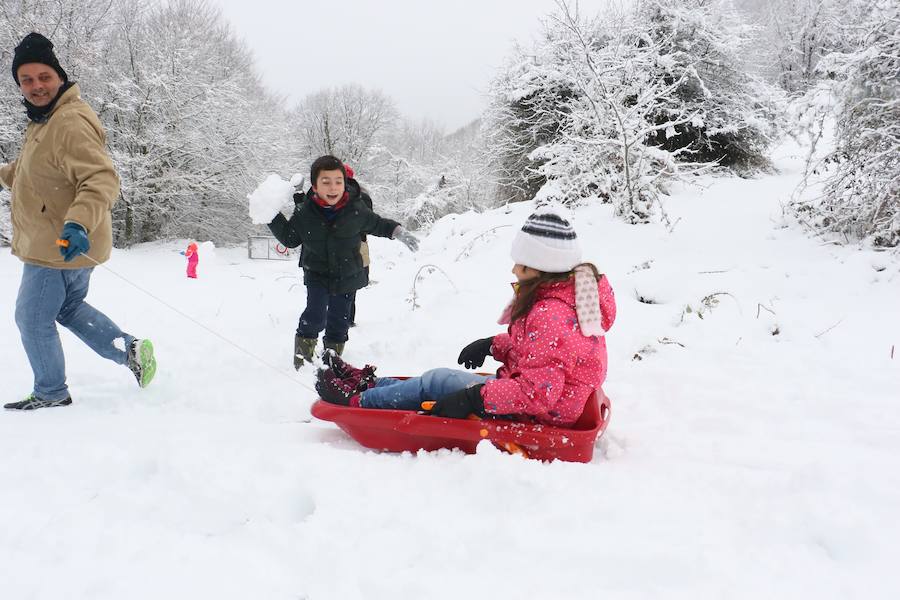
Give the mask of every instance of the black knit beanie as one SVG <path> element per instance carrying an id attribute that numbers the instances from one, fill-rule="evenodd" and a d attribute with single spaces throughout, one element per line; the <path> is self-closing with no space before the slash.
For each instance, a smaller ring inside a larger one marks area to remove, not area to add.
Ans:
<path id="1" fill-rule="evenodd" d="M 53 51 L 53 45 L 49 39 L 38 33 L 32 32 L 25 36 L 15 50 L 12 65 L 12 74 L 15 81 L 19 85 L 17 70 L 21 65 L 31 63 L 40 63 L 53 68 L 64 82 L 68 82 L 68 76 L 60 65 L 56 56 Z"/>

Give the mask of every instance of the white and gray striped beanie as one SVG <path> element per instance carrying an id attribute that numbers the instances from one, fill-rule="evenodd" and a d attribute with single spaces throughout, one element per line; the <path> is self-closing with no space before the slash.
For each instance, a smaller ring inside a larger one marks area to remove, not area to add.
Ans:
<path id="1" fill-rule="evenodd" d="M 582 252 L 574 228 L 569 219 L 563 216 L 564 212 L 551 206 L 541 208 L 529 216 L 521 230 L 517 233 L 512 245 L 511 256 L 514 262 L 546 273 L 562 273 L 570 271 L 582 261 Z"/>

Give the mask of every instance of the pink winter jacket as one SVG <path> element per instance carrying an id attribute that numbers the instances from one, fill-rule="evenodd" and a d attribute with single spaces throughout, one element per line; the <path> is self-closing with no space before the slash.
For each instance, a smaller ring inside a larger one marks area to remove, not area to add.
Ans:
<path id="1" fill-rule="evenodd" d="M 581 333 L 576 313 L 574 279 L 544 286 L 537 291 L 536 300 L 528 314 L 509 325 L 507 333 L 493 337 L 492 356 L 504 364 L 497 372 L 497 379 L 488 381 L 482 389 L 485 412 L 498 415 L 528 415 L 539 423 L 570 428 L 579 418 L 589 397 L 605 380 L 607 369 L 607 351 L 604 337 L 586 336 Z M 615 320 L 616 308 L 613 292 L 604 275 L 598 282 L 602 329 L 607 332 Z"/>

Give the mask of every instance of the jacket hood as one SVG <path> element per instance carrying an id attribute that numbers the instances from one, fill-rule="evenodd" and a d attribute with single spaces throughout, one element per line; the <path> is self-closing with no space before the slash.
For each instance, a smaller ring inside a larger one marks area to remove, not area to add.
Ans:
<path id="1" fill-rule="evenodd" d="M 566 303 L 574 308 L 576 304 L 575 291 L 575 281 L 573 276 L 566 279 L 566 280 L 540 286 L 535 293 L 535 300 L 552 299 L 557 299 Z"/>

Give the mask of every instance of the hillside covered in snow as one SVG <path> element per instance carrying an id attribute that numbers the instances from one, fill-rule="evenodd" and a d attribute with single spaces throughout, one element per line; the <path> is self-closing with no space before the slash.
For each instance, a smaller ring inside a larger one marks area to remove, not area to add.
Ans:
<path id="1" fill-rule="evenodd" d="M 788 144 L 773 157 L 780 174 L 751 179 L 707 178 L 704 188 L 679 188 L 665 204 L 673 225 L 628 225 L 613 217 L 611 205 L 585 205 L 574 212 L 585 255 L 607 274 L 617 294 L 619 318 L 608 336 L 610 367 L 605 390 L 613 402 L 612 421 L 590 464 L 538 463 L 482 447 L 475 456 L 453 451 L 399 455 L 366 451 L 331 424 L 311 419 L 313 368 L 293 371 L 290 354 L 294 328 L 306 298 L 295 261 L 249 260 L 246 247 L 201 248 L 200 279 L 185 279 L 181 242 L 155 242 L 117 251 L 94 275 L 90 300 L 132 334 L 152 338 L 157 349 L 159 374 L 148 390 L 138 390 L 129 371 L 95 356 L 66 330 L 63 334 L 73 406 L 0 416 L 0 597 L 13 598 L 457 598 L 894 598 L 900 591 L 900 576 L 890 557 L 900 553 L 900 408 L 900 267 L 896 255 L 825 243 L 801 230 L 782 210 L 803 169 L 801 151 Z M 344 355 L 350 362 L 375 364 L 379 374 L 415 374 L 434 366 L 454 366 L 460 347 L 500 331 L 496 320 L 510 293 L 509 242 L 534 205 L 526 202 L 490 211 L 446 216 L 425 232 L 417 255 L 390 240 L 372 239 L 372 284 L 358 294 L 358 317 Z M 5 249 L 0 254 L 0 337 L 4 340 L 0 376 L 7 402 L 27 395 L 33 382 L 12 315 L 22 264 Z"/>

